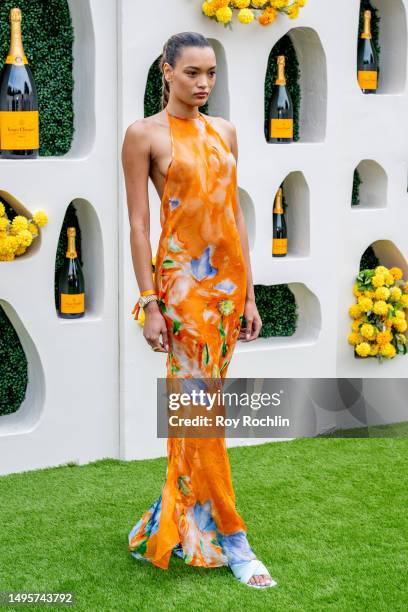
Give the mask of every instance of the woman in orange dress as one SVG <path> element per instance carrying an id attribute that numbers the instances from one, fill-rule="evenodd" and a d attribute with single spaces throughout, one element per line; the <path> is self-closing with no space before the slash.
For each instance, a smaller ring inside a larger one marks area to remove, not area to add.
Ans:
<path id="1" fill-rule="evenodd" d="M 171 37 L 164 46 L 161 64 L 163 79 L 162 112 L 128 126 L 122 152 L 131 229 L 131 244 L 135 271 L 141 294 L 151 294 L 151 300 L 145 306 L 144 336 L 153 350 L 167 352 L 166 377 L 169 385 L 180 379 L 224 379 L 238 338 L 250 341 L 258 336 L 262 324 L 255 303 L 246 230 L 237 192 L 236 143 L 235 129 L 229 121 L 208 117 L 197 111 L 207 100 L 216 79 L 216 60 L 214 51 L 207 39 L 200 34 L 185 32 Z M 221 437 L 169 437 L 167 443 L 168 459 L 166 477 L 161 494 L 133 527 L 128 536 L 128 549 L 134 557 L 150 562 L 160 568 L 167 569 L 172 554 L 182 558 L 186 564 L 207 567 L 229 566 L 238 581 L 262 589 L 275 584 L 264 565 L 256 557 L 246 537 L 247 527 L 237 511 L 225 438 Z M 152 255 L 148 237 L 147 179 L 150 174 L 160 195 L 159 175 L 164 176 L 160 215 L 162 229 L 157 250 L 154 285 L 151 274 Z M 136 318 L 139 308 L 137 303 L 133 312 Z M 241 328 L 245 315 L 246 329 Z"/>

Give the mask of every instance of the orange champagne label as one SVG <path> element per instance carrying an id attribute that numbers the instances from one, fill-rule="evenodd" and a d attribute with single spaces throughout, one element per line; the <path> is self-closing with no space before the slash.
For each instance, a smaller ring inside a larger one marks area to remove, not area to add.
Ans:
<path id="1" fill-rule="evenodd" d="M 67 294 L 61 293 L 61 313 L 73 314 L 85 312 L 85 293 L 75 294 Z"/>
<path id="2" fill-rule="evenodd" d="M 274 238 L 272 242 L 272 253 L 275 254 L 286 254 L 287 252 L 287 238 Z"/>
<path id="3" fill-rule="evenodd" d="M 35 149 L 39 149 L 39 114 L 37 109 L 33 111 L 0 111 L 1 147 L 2 150 L 14 150 Z"/>
<path id="4" fill-rule="evenodd" d="M 293 118 L 278 119 L 280 118 L 271 118 L 271 138 L 293 138 Z"/>
<path id="5" fill-rule="evenodd" d="M 359 84 L 362 89 L 377 89 L 377 71 L 363 70 L 358 70 L 358 80 Z"/>

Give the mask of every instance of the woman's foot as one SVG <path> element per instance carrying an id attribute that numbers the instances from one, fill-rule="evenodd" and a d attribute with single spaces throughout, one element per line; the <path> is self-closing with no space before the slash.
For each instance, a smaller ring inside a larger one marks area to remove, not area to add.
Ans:
<path id="1" fill-rule="evenodd" d="M 275 586 L 277 583 L 269 574 L 267 569 L 262 562 L 257 559 L 253 559 L 248 561 L 230 565 L 231 570 L 236 578 L 241 582 L 252 588 L 266 588 Z"/>
<path id="2" fill-rule="evenodd" d="M 253 575 L 248 582 L 250 584 L 262 586 L 267 586 L 271 584 L 272 580 L 271 576 L 268 574 L 262 574 L 258 575 Z"/>

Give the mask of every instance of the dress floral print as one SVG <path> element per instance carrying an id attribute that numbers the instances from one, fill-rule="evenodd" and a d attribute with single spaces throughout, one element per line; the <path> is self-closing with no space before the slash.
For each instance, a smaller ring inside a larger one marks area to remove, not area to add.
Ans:
<path id="1" fill-rule="evenodd" d="M 160 217 L 162 229 L 156 256 L 155 282 L 161 311 L 166 322 L 169 345 L 166 364 L 167 380 L 196 378 L 223 379 L 226 375 L 243 319 L 246 291 L 246 267 L 235 217 L 237 202 L 236 158 L 207 118 L 201 112 L 197 118 L 181 118 L 167 113 L 172 143 L 172 160 L 168 168 L 161 202 Z M 134 557 L 148 561 L 160 568 L 167 569 L 172 554 L 182 558 L 187 565 L 215 567 L 256 559 L 246 537 L 247 527 L 235 506 L 235 496 L 225 438 L 168 438 L 167 442 L 167 466 L 165 482 L 161 493 L 130 531 L 128 549 Z"/>

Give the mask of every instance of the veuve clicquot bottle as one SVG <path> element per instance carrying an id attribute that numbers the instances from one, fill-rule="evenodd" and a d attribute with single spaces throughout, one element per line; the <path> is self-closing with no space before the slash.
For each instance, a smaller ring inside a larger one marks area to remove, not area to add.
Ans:
<path id="1" fill-rule="evenodd" d="M 359 38 L 357 60 L 357 70 L 358 82 L 363 93 L 366 94 L 371 94 L 376 93 L 378 82 L 378 60 L 376 51 L 372 42 L 371 25 L 371 10 L 364 10 L 364 25 L 363 30 Z"/>
<path id="2" fill-rule="evenodd" d="M 9 159 L 24 159 L 38 157 L 39 141 L 39 118 L 37 94 L 35 83 L 22 45 L 21 26 L 22 17 L 20 8 L 12 8 L 10 12 L 11 38 L 9 51 L 0 76 L 0 143 L 1 157 Z"/>
<path id="3" fill-rule="evenodd" d="M 76 227 L 67 227 L 68 242 L 66 254 L 66 258 L 59 274 L 59 316 L 65 318 L 78 318 L 84 316 L 85 310 L 85 286 L 83 272 L 77 256 L 75 241 L 76 231 Z"/>
<path id="4" fill-rule="evenodd" d="M 293 141 L 293 107 L 290 95 L 286 86 L 285 67 L 285 56 L 281 55 L 277 57 L 277 76 L 273 87 L 269 105 L 269 115 L 268 142 L 275 143 L 288 143 Z"/>
<path id="5" fill-rule="evenodd" d="M 283 207 L 283 194 L 282 187 L 279 187 L 275 197 L 273 212 L 273 227 L 272 250 L 272 255 L 275 257 L 281 257 L 287 255 L 287 229 Z"/>

